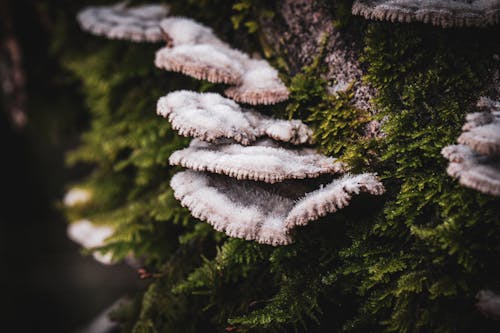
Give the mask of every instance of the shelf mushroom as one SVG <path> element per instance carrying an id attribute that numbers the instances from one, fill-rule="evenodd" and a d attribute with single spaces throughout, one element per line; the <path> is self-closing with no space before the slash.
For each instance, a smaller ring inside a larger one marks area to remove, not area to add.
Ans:
<path id="1" fill-rule="evenodd" d="M 224 139 L 229 139 L 246 146 L 261 137 L 266 136 L 275 140 L 295 144 L 301 144 L 312 143 L 312 130 L 299 120 L 286 121 L 272 118 L 255 111 L 242 108 L 232 100 L 215 93 L 199 93 L 183 90 L 171 93 L 159 99 L 157 105 L 157 113 L 168 119 L 172 126 L 180 135 L 197 138 L 209 142 L 224 142 Z"/>
<path id="2" fill-rule="evenodd" d="M 312 133 L 308 127 L 299 121 L 276 120 L 262 115 L 254 111 L 243 110 L 235 102 L 216 94 L 201 94 L 193 92 L 180 91 L 172 93 L 160 99 L 157 112 L 165 117 L 185 135 L 191 133 L 195 138 L 187 148 L 174 152 L 169 159 L 171 165 L 183 166 L 189 170 L 178 173 L 171 180 L 174 196 L 198 218 L 209 223 L 217 230 L 224 232 L 228 235 L 275 246 L 293 243 L 292 230 L 299 225 L 305 225 L 313 220 L 347 206 L 352 196 L 364 192 L 378 196 L 385 191 L 375 174 L 348 175 L 332 180 L 333 175 L 346 172 L 347 166 L 333 158 L 318 154 L 314 149 L 302 146 L 311 142 Z M 277 127 L 274 133 L 270 130 L 273 126 Z M 280 141 L 272 140 L 277 137 Z"/>
<path id="3" fill-rule="evenodd" d="M 114 234 L 114 229 L 108 226 L 99 226 L 86 219 L 75 221 L 69 224 L 67 228 L 67 234 L 70 239 L 87 249 L 97 248 L 105 245 L 105 240 Z M 102 264 L 109 265 L 113 263 L 112 252 L 102 253 L 99 251 L 94 251 L 92 254 L 95 259 Z"/>
<path id="4" fill-rule="evenodd" d="M 92 6 L 84 9 L 78 13 L 77 19 L 82 29 L 96 35 L 103 36 L 112 39 L 128 40 L 136 42 L 161 42 L 164 38 L 160 26 L 161 20 L 167 16 L 169 11 L 169 6 L 158 4 L 147 4 L 135 6 L 127 6 L 126 2 L 108 6 Z"/>
<path id="5" fill-rule="evenodd" d="M 188 170 L 175 174 L 171 181 L 171 186 L 174 190 L 174 195 L 183 205 L 189 209 L 193 216 L 210 224 L 217 230 L 225 233 L 231 237 L 241 238 L 275 246 L 289 244 L 293 242 L 291 231 L 296 226 L 305 225 L 314 220 L 343 208 L 348 205 L 352 195 L 364 192 L 375 195 L 381 195 L 385 190 L 374 174 L 364 174 L 353 176 L 348 175 L 334 181 L 326 186 L 310 192 L 296 191 L 291 191 L 292 187 L 306 184 L 294 183 L 280 184 L 282 194 L 276 186 L 261 182 L 249 181 L 236 181 L 230 177 Z"/>
<path id="6" fill-rule="evenodd" d="M 414 22 L 419 22 L 428 23 L 445 28 L 454 27 L 483 27 L 500 23 L 500 1 L 496 0 L 356 0 L 353 5 L 352 12 L 355 15 L 361 15 L 368 19 L 377 20 L 382 20 L 405 23 Z"/>
<path id="7" fill-rule="evenodd" d="M 500 111 L 495 111 L 496 104 L 492 100 L 490 104 L 483 98 L 478 102 L 478 106 L 487 107 L 492 111 L 488 112 L 478 112 L 469 114 L 466 118 L 467 122 L 463 127 L 463 132 L 458 139 L 459 145 L 451 145 L 443 148 L 442 155 L 451 162 L 446 171 L 452 177 L 457 178 L 462 185 L 491 195 L 500 196 Z"/>
<path id="8" fill-rule="evenodd" d="M 165 18 L 161 23 L 161 28 L 167 41 L 167 45 L 156 53 L 155 64 L 158 68 L 182 73 L 197 79 L 207 80 L 214 83 L 221 83 L 234 85 L 225 91 L 226 95 L 236 101 L 251 104 L 273 104 L 286 100 L 289 94 L 288 90 L 278 76 L 278 72 L 264 60 L 252 59 L 248 55 L 233 48 L 216 37 L 212 30 L 188 18 L 176 17 Z"/>

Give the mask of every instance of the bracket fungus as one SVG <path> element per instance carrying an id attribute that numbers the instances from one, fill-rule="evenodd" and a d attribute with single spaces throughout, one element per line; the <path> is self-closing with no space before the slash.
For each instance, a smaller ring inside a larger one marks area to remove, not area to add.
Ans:
<path id="1" fill-rule="evenodd" d="M 227 138 L 244 145 L 248 145 L 264 135 L 279 141 L 295 144 L 301 144 L 312 143 L 312 130 L 299 120 L 288 121 L 271 118 L 254 111 L 241 108 L 237 103 L 216 93 L 200 93 L 189 91 L 175 91 L 159 99 L 157 105 L 157 113 L 168 119 L 174 129 L 178 131 L 180 135 L 194 137 L 204 141 L 217 143 Z"/>
<path id="2" fill-rule="evenodd" d="M 315 178 L 323 174 L 339 173 L 345 170 L 344 164 L 326 156 L 311 152 L 310 150 L 292 149 L 262 145 L 244 146 L 237 144 L 220 144 L 216 145 L 207 143 L 194 139 L 187 148 L 174 152 L 169 159 L 170 165 L 179 165 L 197 171 L 206 171 L 230 176 L 235 178 L 262 181 L 268 183 L 280 182 L 286 179 L 296 179 Z"/>
<path id="3" fill-rule="evenodd" d="M 67 228 L 67 233 L 69 238 L 87 249 L 91 249 L 105 245 L 105 240 L 114 234 L 114 229 L 107 226 L 100 226 L 94 225 L 90 220 L 83 219 L 71 223 Z M 113 263 L 112 257 L 112 253 L 108 252 L 104 254 L 98 251 L 94 251 L 93 255 L 96 260 L 104 264 L 108 265 Z"/>
<path id="4" fill-rule="evenodd" d="M 380 196 L 385 190 L 374 174 L 363 174 L 355 176 L 348 175 L 312 192 L 306 192 L 290 193 L 290 188 L 294 188 L 294 183 L 281 184 L 287 189 L 286 194 L 280 193 L 279 189 L 266 183 L 251 181 L 235 181 L 229 177 L 188 170 L 178 173 L 171 179 L 171 186 L 174 191 L 174 195 L 182 204 L 190 210 L 193 216 L 210 224 L 217 230 L 225 233 L 231 237 L 241 238 L 275 246 L 293 243 L 291 232 L 295 226 L 304 225 L 313 220 L 347 206 L 353 194 L 364 192 Z"/>
<path id="5" fill-rule="evenodd" d="M 92 6 L 84 9 L 78 13 L 77 19 L 82 29 L 96 35 L 103 36 L 112 39 L 130 40 L 136 42 L 159 42 L 165 38 L 160 28 L 160 22 L 168 15 L 169 7 L 165 5 L 157 4 L 147 4 L 129 7 L 126 2 L 108 6 Z"/>
<path id="6" fill-rule="evenodd" d="M 197 79 L 202 79 L 214 83 L 221 83 L 233 85 L 224 93 L 236 101 L 251 104 L 274 104 L 287 99 L 289 94 L 288 90 L 278 76 L 278 72 L 264 60 L 252 59 L 246 54 L 230 47 L 229 45 L 217 38 L 211 29 L 190 19 L 179 17 L 173 17 L 162 20 L 161 27 L 168 45 L 157 51 L 154 64 L 159 68 L 171 71 L 179 72 Z"/>
<path id="7" fill-rule="evenodd" d="M 486 155 L 500 155 L 500 111 L 491 112 L 474 113 L 467 115 L 467 123 L 463 126 L 464 131 L 458 138 L 458 143 L 466 145 L 478 153 Z"/>
<path id="8" fill-rule="evenodd" d="M 483 27 L 500 23 L 500 1 L 496 0 L 387 0 L 356 0 L 352 8 L 353 15 L 361 15 L 368 19 L 379 20 L 384 20 L 403 23 L 416 22 L 428 23 L 445 28 L 454 27 Z"/>
<path id="9" fill-rule="evenodd" d="M 460 184 L 491 195 L 500 196 L 500 118 L 499 103 L 488 98 L 481 97 L 476 105 L 480 108 L 489 110 L 489 112 L 477 112 L 469 114 L 465 117 L 467 121 L 462 128 L 463 132 L 458 138 L 459 145 L 450 145 L 442 149 L 442 155 L 451 162 L 446 170 L 449 175 L 459 180 Z"/>
<path id="10" fill-rule="evenodd" d="M 383 186 L 374 174 L 347 175 L 322 187 L 321 182 L 330 181 L 333 174 L 344 173 L 347 166 L 333 158 L 319 154 L 313 149 L 299 145 L 311 143 L 312 131 L 299 120 L 276 120 L 254 111 L 242 109 L 236 102 L 213 93 L 202 94 L 186 91 L 177 91 L 169 94 L 158 101 L 157 113 L 167 118 L 174 128 L 184 135 L 194 137 L 189 147 L 175 152 L 169 157 L 169 163 L 191 169 L 176 174 L 170 182 L 175 196 L 194 216 L 211 224 L 214 228 L 231 236 L 273 245 L 284 245 L 292 242 L 291 230 L 297 225 L 304 225 L 313 220 L 347 206 L 353 194 L 364 192 L 378 195 L 384 192 Z"/>
<path id="11" fill-rule="evenodd" d="M 442 153 L 445 158 L 450 158 L 450 163 L 447 169 L 447 173 L 451 176 L 458 179 L 461 185 L 492 195 L 500 196 L 500 158 L 497 156 L 488 156 L 477 154 L 468 147 L 464 145 L 453 145 L 443 148 Z"/>

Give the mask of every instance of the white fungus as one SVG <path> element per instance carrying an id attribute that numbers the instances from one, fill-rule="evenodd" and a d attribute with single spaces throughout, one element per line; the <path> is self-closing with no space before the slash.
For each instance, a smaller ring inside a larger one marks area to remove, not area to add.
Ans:
<path id="1" fill-rule="evenodd" d="M 174 129 L 178 131 L 180 135 L 194 137 L 204 141 L 213 142 L 218 142 L 222 139 L 230 139 L 242 144 L 247 145 L 255 141 L 258 137 L 267 136 L 276 140 L 296 144 L 312 143 L 312 130 L 299 120 L 280 120 L 271 118 L 251 110 L 244 109 L 234 102 L 215 93 L 199 93 L 188 91 L 175 91 L 160 99 L 157 104 L 157 113 L 168 119 Z"/>
<path id="2" fill-rule="evenodd" d="M 244 179 L 255 180 L 271 183 L 281 182 L 286 179 L 294 179 L 315 178 L 323 174 L 339 173 L 345 170 L 345 165 L 329 157 L 301 149 L 287 149 L 266 145 L 243 146 L 238 144 L 221 144 L 215 145 L 193 139 L 189 147 L 175 152 L 170 157 L 168 162 L 172 165 L 179 165 L 197 171 L 206 171 L 226 175 L 240 180 Z"/>
<path id="3" fill-rule="evenodd" d="M 240 181 L 236 182 L 229 177 L 192 171 L 185 171 L 177 174 L 172 178 L 171 183 L 175 196 L 183 206 L 188 208 L 193 216 L 210 224 L 217 230 L 223 232 L 231 237 L 241 238 L 275 246 L 293 243 L 292 230 L 296 225 L 304 225 L 313 220 L 347 206 L 353 194 L 366 192 L 377 195 L 383 193 L 383 187 L 373 174 L 364 174 L 356 176 L 345 176 L 320 189 L 309 193 L 303 192 L 294 193 L 289 189 L 294 187 L 294 183 L 283 185 L 291 193 L 283 194 L 274 186 L 265 183 L 250 181 Z"/>
<path id="4" fill-rule="evenodd" d="M 264 60 L 252 59 L 246 54 L 234 49 L 216 37 L 212 30 L 192 20 L 179 17 L 173 17 L 162 20 L 161 27 L 167 41 L 167 46 L 157 51 L 154 64 L 159 68 L 182 73 L 198 79 L 207 80 L 214 83 L 222 83 L 234 85 L 225 91 L 226 95 L 237 101 L 252 104 L 273 104 L 287 99 L 289 94 L 288 90 L 278 76 L 278 72 Z"/>
<path id="5" fill-rule="evenodd" d="M 83 219 L 70 223 L 67 229 L 67 234 L 69 238 L 87 249 L 89 249 L 104 246 L 106 239 L 113 235 L 114 229 L 108 226 L 100 226 L 94 225 L 90 220 Z M 104 264 L 108 265 L 113 263 L 111 252 L 103 253 L 96 251 L 92 253 L 96 260 Z"/>
<path id="6" fill-rule="evenodd" d="M 462 145 L 453 145 L 444 148 L 442 151 L 443 156 L 450 159 L 450 163 L 447 169 L 447 173 L 451 176 L 458 179 L 459 183 L 464 186 L 471 188 L 490 195 L 500 196 L 500 158 L 497 156 L 487 156 L 478 154 L 471 150 L 468 146 Z"/>
<path id="7" fill-rule="evenodd" d="M 125 2 L 110 6 L 92 6 L 84 9 L 78 13 L 77 19 L 82 29 L 96 35 L 103 36 L 112 39 L 117 39 L 128 40 L 136 42 L 158 42 L 164 39 L 160 26 L 161 20 L 166 17 L 169 11 L 168 6 L 157 4 L 147 4 L 130 7 L 128 7 Z"/>
<path id="8" fill-rule="evenodd" d="M 90 191 L 86 189 L 80 188 L 71 188 L 65 195 L 63 199 L 63 202 L 65 206 L 69 207 L 73 207 L 86 204 L 87 203 L 91 200 L 92 195 Z"/>

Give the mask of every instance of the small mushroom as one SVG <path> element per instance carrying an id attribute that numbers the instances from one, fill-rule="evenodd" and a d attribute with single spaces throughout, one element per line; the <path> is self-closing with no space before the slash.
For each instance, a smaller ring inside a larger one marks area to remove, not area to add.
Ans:
<path id="1" fill-rule="evenodd" d="M 216 93 L 199 93 L 188 91 L 175 91 L 160 99 L 157 104 L 157 113 L 168 119 L 174 129 L 178 131 L 180 135 L 194 137 L 204 141 L 217 143 L 224 139 L 231 139 L 243 145 L 247 145 L 255 141 L 258 137 L 267 136 L 276 140 L 296 144 L 312 143 L 312 130 L 299 120 L 278 120 L 263 115 L 255 111 L 242 109 L 237 103 Z"/>
<path id="2" fill-rule="evenodd" d="M 185 171 L 175 174 L 171 181 L 171 186 L 174 191 L 174 196 L 180 201 L 182 205 L 190 210 L 193 216 L 210 224 L 217 230 L 222 232 L 231 237 L 241 238 L 275 246 L 289 244 L 293 242 L 291 231 L 296 225 L 304 225 L 311 221 L 348 205 L 352 194 L 357 194 L 364 191 L 380 195 L 383 191 L 383 187 L 372 174 L 345 177 L 335 181 L 321 189 L 310 193 L 292 190 L 297 188 L 297 180 L 282 187 L 282 193 L 274 186 L 265 183 L 250 181 L 236 181 L 224 176 L 192 171 Z"/>
<path id="3" fill-rule="evenodd" d="M 500 1 L 496 0 L 356 0 L 352 8 L 353 15 L 361 15 L 368 19 L 406 23 L 411 22 L 419 22 L 428 23 L 445 28 L 454 27 L 483 27 L 500 23 Z"/>
<path id="4" fill-rule="evenodd" d="M 89 190 L 81 188 L 71 188 L 65 195 L 63 199 L 63 202 L 66 207 L 73 207 L 87 204 L 91 199 L 92 198 L 92 194 Z"/>
<path id="5" fill-rule="evenodd" d="M 159 68 L 184 74 L 200 80 L 206 80 L 213 83 L 238 84 L 241 82 L 241 78 L 244 72 L 241 62 L 232 57 L 230 52 L 226 52 L 226 48 L 217 47 L 210 44 L 188 44 L 171 47 L 165 47 L 156 52 L 155 65 Z"/>
<path id="6" fill-rule="evenodd" d="M 294 207 L 289 213 L 286 220 L 286 225 L 289 229 L 295 226 L 302 226 L 307 224 L 311 221 L 348 206 L 353 194 L 357 195 L 363 192 L 374 195 L 382 195 L 386 190 L 375 174 L 369 173 L 356 175 L 346 175 L 319 189 L 306 194 L 303 198 L 296 203 Z"/>
<path id="7" fill-rule="evenodd" d="M 217 46 L 229 47 L 226 43 L 222 42 L 214 33 L 212 29 L 197 22 L 189 18 L 183 17 L 169 17 L 163 19 L 160 23 L 160 27 L 164 35 L 164 39 L 167 39 L 170 47 L 173 47 L 183 45 L 196 45 L 207 44 Z"/>
<path id="8" fill-rule="evenodd" d="M 92 6 L 84 9 L 78 13 L 77 19 L 82 29 L 91 33 L 113 39 L 130 40 L 136 42 L 159 42 L 164 39 L 163 34 L 160 28 L 160 23 L 163 18 L 167 16 L 169 10 L 168 6 L 157 4 L 148 4 L 131 7 L 128 7 L 125 2 L 110 6 Z"/>
<path id="9" fill-rule="evenodd" d="M 100 226 L 94 225 L 90 220 L 83 219 L 70 223 L 67 229 L 67 233 L 69 238 L 87 249 L 91 249 L 105 245 L 105 240 L 114 234 L 114 229 L 108 226 Z M 104 264 L 108 265 L 113 263 L 112 257 L 112 253 L 109 252 L 104 254 L 99 251 L 94 251 L 93 255 L 96 260 Z"/>
<path id="10" fill-rule="evenodd" d="M 478 154 L 471 150 L 468 146 L 462 145 L 454 145 L 443 148 L 442 155 L 449 159 L 450 163 L 447 169 L 447 173 L 451 176 L 458 179 L 460 184 L 487 194 L 500 196 L 500 158 L 493 156 L 491 157 Z"/>
<path id="11" fill-rule="evenodd" d="M 192 20 L 178 17 L 162 20 L 161 27 L 168 45 L 157 52 L 154 64 L 159 68 L 182 73 L 198 79 L 207 80 L 214 83 L 221 83 L 230 84 L 236 86 L 227 89 L 225 93 L 229 97 L 237 101 L 252 104 L 273 104 L 287 99 L 289 94 L 288 90 L 278 76 L 278 72 L 264 60 L 251 59 L 248 55 L 232 48 L 216 37 L 212 30 Z"/>
<path id="12" fill-rule="evenodd" d="M 237 86 L 228 88 L 225 92 L 227 96 L 239 102 L 255 105 L 260 104 L 274 104 L 288 99 L 289 95 L 289 91 L 279 78 L 278 73 L 267 61 L 261 60 L 248 59 L 248 60 L 244 62 L 244 73 L 241 80 L 241 84 Z"/>
<path id="13" fill-rule="evenodd" d="M 284 149 L 268 141 L 260 141 L 257 145 L 249 146 L 244 146 L 237 144 L 220 144 L 216 145 L 193 139 L 189 147 L 175 152 L 170 157 L 168 162 L 172 165 L 179 165 L 197 171 L 206 171 L 225 175 L 242 180 L 256 180 L 271 183 L 281 182 L 286 179 L 294 179 L 315 178 L 323 174 L 339 173 L 345 171 L 345 165 L 335 159 L 312 152 L 312 149 Z"/>
<path id="14" fill-rule="evenodd" d="M 468 122 L 463 127 L 467 130 L 458 137 L 458 143 L 466 145 L 476 152 L 485 155 L 500 155 L 500 112 L 493 113 L 474 114 L 467 118 Z"/>

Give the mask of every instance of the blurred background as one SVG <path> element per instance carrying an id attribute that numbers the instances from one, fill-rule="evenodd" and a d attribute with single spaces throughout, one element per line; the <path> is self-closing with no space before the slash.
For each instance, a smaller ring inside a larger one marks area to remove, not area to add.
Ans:
<path id="1" fill-rule="evenodd" d="M 65 13 L 70 21 L 79 7 L 83 6 L 84 2 L 58 1 L 0 0 L 0 149 L 1 153 L 0 258 L 1 262 L 0 287 L 2 308 L 0 312 L 0 321 L 2 330 L 9 327 L 16 332 L 74 332 L 83 330 L 106 308 L 138 286 L 137 273 L 126 265 L 105 266 L 93 260 L 91 256 L 82 256 L 78 246 L 66 237 L 66 222 L 56 206 L 66 191 L 64 185 L 86 171 L 66 168 L 64 162 L 64 152 L 77 145 L 79 133 L 88 126 L 88 118 L 82 98 L 79 93 L 79 83 L 58 65 L 57 52 L 54 48 L 52 37 L 58 26 L 53 23 Z"/>

